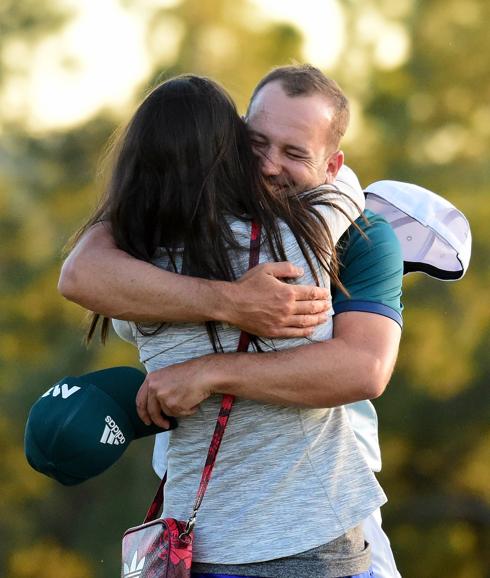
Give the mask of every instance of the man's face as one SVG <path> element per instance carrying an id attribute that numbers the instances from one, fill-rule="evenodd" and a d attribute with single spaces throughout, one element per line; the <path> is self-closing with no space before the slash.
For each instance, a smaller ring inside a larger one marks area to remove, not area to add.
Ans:
<path id="1" fill-rule="evenodd" d="M 333 182 L 338 171 L 343 163 L 343 153 L 339 151 L 330 136 L 332 119 L 334 111 L 324 96 L 319 94 L 290 97 L 285 93 L 279 81 L 273 81 L 262 88 L 251 103 L 248 114 L 247 122 L 251 137 L 253 149 L 260 158 L 262 172 L 272 185 L 278 187 L 291 186 L 300 190 L 311 189 L 321 184 Z"/>

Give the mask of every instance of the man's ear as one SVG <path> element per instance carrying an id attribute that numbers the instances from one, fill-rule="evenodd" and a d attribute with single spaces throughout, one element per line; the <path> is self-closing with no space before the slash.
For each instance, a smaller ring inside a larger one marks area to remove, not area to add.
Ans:
<path id="1" fill-rule="evenodd" d="M 325 183 L 332 183 L 334 182 L 338 172 L 344 163 L 344 154 L 342 150 L 337 150 L 328 157 L 326 163 Z"/>

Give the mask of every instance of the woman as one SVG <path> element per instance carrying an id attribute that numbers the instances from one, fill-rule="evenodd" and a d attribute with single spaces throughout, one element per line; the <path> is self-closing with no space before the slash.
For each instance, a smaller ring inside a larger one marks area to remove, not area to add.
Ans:
<path id="1" fill-rule="evenodd" d="M 244 124 L 227 94 L 211 80 L 185 75 L 160 84 L 140 105 L 115 149 L 115 163 L 104 202 L 82 231 L 99 220 L 109 221 L 115 241 L 123 251 L 178 273 L 233 281 L 247 269 L 251 221 L 262 226 L 261 261 L 288 260 L 305 268 L 304 283 L 327 286 L 331 281 L 340 286 L 334 245 L 355 217 L 359 216 L 362 194 L 352 197 L 327 186 L 301 194 L 270 190 L 261 178 Z M 308 565 L 308 576 L 335 577 L 357 574 L 369 567 L 369 551 L 365 548 L 359 522 L 384 502 L 384 495 L 360 455 L 343 408 L 307 409 L 269 405 L 237 399 L 213 475 L 196 524 L 194 558 L 196 572 L 224 572 L 228 575 L 276 576 L 285 572 L 298 577 L 296 567 Z M 188 519 L 220 405 L 221 396 L 210 396 L 178 423 L 179 427 L 170 434 L 164 516 Z M 239 330 L 214 323 L 203 325 L 189 323 L 154 326 L 130 325 L 131 334 L 148 372 L 215 351 L 235 351 Z M 255 349 L 281 349 L 304 343 L 302 339 L 288 340 L 254 340 Z M 331 319 L 316 329 L 313 338 L 321 341 L 332 336 Z"/>

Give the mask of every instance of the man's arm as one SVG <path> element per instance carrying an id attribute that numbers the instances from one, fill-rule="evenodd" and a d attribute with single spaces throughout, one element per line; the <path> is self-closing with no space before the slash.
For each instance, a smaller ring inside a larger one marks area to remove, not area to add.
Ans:
<path id="1" fill-rule="evenodd" d="M 377 314 L 361 312 L 346 312 L 335 317 L 335 331 L 333 339 L 320 343 L 310 344 L 276 352 L 213 354 L 157 370 L 148 375 L 137 397 L 138 413 L 143 421 L 161 424 L 161 410 L 168 415 L 184 416 L 193 414 L 201 402 L 214 393 L 229 394 L 263 403 L 302 407 L 318 408 L 331 407 L 362 400 L 375 398 L 382 394 L 391 376 L 396 360 L 401 332 L 400 326 L 390 318 Z"/>
<path id="2" fill-rule="evenodd" d="M 228 362 L 223 355 L 215 370 L 211 366 L 209 380 L 215 383 L 212 393 L 227 393 L 265 403 L 316 408 L 329 407 L 379 397 L 384 391 L 389 381 L 396 361 L 401 333 L 400 325 L 390 319 L 376 314 L 352 312 L 335 316 L 335 333 L 332 339 L 321 343 L 311 344 L 284 351 L 261 354 L 230 354 L 235 358 L 232 367 L 224 368 Z"/>
<path id="3" fill-rule="evenodd" d="M 312 328 L 325 320 L 325 311 L 330 307 L 329 290 L 317 287 L 286 284 L 279 279 L 301 277 L 303 271 L 290 263 L 272 263 L 260 265 L 247 273 L 235 283 L 206 280 L 185 276 L 166 271 L 133 257 L 118 249 L 106 224 L 100 223 L 90 229 L 80 240 L 63 265 L 58 288 L 63 296 L 88 309 L 113 318 L 137 321 L 157 322 L 161 321 L 200 322 L 210 320 L 223 321 L 260 336 L 277 337 L 299 337 L 311 334 Z"/>
<path id="4" fill-rule="evenodd" d="M 212 393 L 228 391 L 236 395 L 264 402 L 307 407 L 328 407 L 376 397 L 383 392 L 390 377 L 396 359 L 401 333 L 401 289 L 403 266 L 400 244 L 387 222 L 371 213 L 369 225 L 362 220 L 356 221 L 366 234 L 367 239 L 355 229 L 351 230 L 342 255 L 343 267 L 340 278 L 350 292 L 350 298 L 339 292 L 334 293 L 334 337 L 328 341 L 270 353 L 225 354 L 205 357 L 150 373 L 141 388 L 137 400 L 140 417 L 148 422 L 150 418 L 159 424 L 160 408 L 176 415 L 188 415 L 194 412 L 198 404 Z"/>

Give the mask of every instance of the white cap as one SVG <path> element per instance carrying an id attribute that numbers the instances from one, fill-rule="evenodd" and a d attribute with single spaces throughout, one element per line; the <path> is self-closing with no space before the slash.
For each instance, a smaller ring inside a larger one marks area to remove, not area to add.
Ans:
<path id="1" fill-rule="evenodd" d="M 470 259 L 472 238 L 469 224 L 463 213 L 442 197 L 422 187 L 407 183 L 386 180 L 375 182 L 366 188 L 366 208 L 383 216 L 392 226 L 401 244 L 404 261 L 404 273 L 420 271 L 440 280 L 456 280 L 462 278 L 468 267 Z"/>

